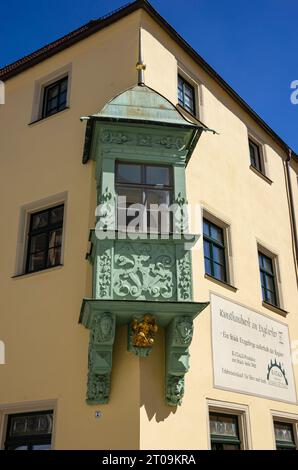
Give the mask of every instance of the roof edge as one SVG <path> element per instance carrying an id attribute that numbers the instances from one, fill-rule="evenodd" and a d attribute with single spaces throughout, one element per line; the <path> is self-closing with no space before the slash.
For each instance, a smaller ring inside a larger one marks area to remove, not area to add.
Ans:
<path id="1" fill-rule="evenodd" d="M 163 28 L 167 31 L 170 36 L 223 88 L 239 105 L 245 111 L 258 123 L 287 154 L 287 156 L 291 150 L 293 159 L 298 163 L 298 154 L 292 149 L 288 145 L 241 97 L 186 41 L 176 31 L 151 5 L 147 0 L 136 0 L 105 16 L 89 22 L 66 35 L 48 44 L 34 52 L 0 69 L 0 80 L 5 81 L 15 76 L 61 51 L 84 39 L 130 14 L 142 8 Z"/>

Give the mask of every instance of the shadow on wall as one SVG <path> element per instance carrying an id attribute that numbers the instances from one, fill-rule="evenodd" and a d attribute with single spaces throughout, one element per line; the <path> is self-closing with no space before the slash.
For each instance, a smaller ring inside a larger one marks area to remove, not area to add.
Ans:
<path id="1" fill-rule="evenodd" d="M 152 350 L 149 356 L 145 358 L 140 358 L 140 408 L 144 405 L 149 421 L 150 421 L 155 417 L 156 422 L 164 421 L 170 414 L 176 412 L 177 408 L 166 405 L 165 400 L 165 330 L 160 328 L 155 337 L 155 342 Z"/>

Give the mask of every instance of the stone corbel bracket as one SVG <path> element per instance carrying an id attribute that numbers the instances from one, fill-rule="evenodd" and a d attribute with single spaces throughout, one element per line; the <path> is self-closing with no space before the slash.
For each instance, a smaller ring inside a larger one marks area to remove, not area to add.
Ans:
<path id="1" fill-rule="evenodd" d="M 112 368 L 112 356 L 115 333 L 115 328 L 116 322 L 115 315 L 109 312 L 104 312 L 93 317 L 90 331 L 89 342 L 88 368 L 87 396 L 86 400 L 88 404 L 104 404 L 108 402 L 110 389 L 110 376 Z"/>
<path id="2" fill-rule="evenodd" d="M 185 374 L 189 369 L 189 353 L 188 349 L 191 343 L 193 334 L 193 316 L 176 316 L 171 322 L 167 328 L 166 335 L 166 377 L 165 381 L 166 391 L 166 403 L 171 406 L 181 405 L 184 392 L 184 378 Z"/>
<path id="3" fill-rule="evenodd" d="M 88 369 L 87 404 L 101 404 L 108 403 L 110 388 L 110 378 L 112 367 L 112 354 L 115 335 L 115 327 L 119 325 L 130 325 L 133 319 L 147 315 L 152 315 L 156 321 L 157 326 L 166 328 L 166 401 L 168 405 L 175 406 L 181 404 L 184 390 L 184 376 L 189 368 L 188 360 L 189 356 L 188 349 L 191 342 L 193 330 L 193 319 L 208 306 L 210 302 L 162 302 L 131 300 L 124 301 L 116 300 L 84 299 L 82 304 L 79 322 L 90 330 Z"/>

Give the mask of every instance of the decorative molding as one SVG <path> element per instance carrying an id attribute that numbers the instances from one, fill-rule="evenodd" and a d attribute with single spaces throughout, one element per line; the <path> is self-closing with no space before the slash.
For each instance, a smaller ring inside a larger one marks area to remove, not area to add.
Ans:
<path id="1" fill-rule="evenodd" d="M 112 276 L 112 256 L 111 249 L 108 248 L 102 251 L 102 253 L 97 255 L 97 263 L 96 261 L 97 274 L 95 273 L 97 281 L 96 290 L 96 298 L 100 298 L 105 299 L 111 298 Z"/>
<path id="2" fill-rule="evenodd" d="M 176 289 L 175 286 L 175 258 L 173 249 L 164 245 L 153 245 L 149 243 L 134 243 L 120 242 L 115 244 L 114 266 L 113 277 L 113 292 L 115 296 L 125 299 L 139 299 L 154 300 L 158 299 L 163 300 L 171 300 L 175 298 Z"/>
<path id="3" fill-rule="evenodd" d="M 190 301 L 192 298 L 192 273 L 191 258 L 191 254 L 189 250 L 188 251 L 180 247 L 177 247 L 177 261 L 177 292 L 179 301 Z"/>

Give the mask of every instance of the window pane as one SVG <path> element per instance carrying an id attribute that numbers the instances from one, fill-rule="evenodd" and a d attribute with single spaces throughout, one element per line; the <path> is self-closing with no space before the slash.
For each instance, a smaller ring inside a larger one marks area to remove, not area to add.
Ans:
<path id="1" fill-rule="evenodd" d="M 273 274 L 273 270 L 272 261 L 270 258 L 263 256 L 263 265 L 265 270 L 269 273 Z"/>
<path id="2" fill-rule="evenodd" d="M 53 224 L 62 223 L 63 220 L 64 206 L 59 206 L 61 207 L 57 207 L 51 210 L 50 215 L 50 223 Z"/>
<path id="3" fill-rule="evenodd" d="M 12 417 L 11 422 L 9 435 L 12 437 L 28 435 L 39 434 L 50 434 L 52 430 L 52 414 L 48 413 L 43 414 L 33 414 L 25 415 L 27 414 Z"/>
<path id="4" fill-rule="evenodd" d="M 225 436 L 234 437 L 238 438 L 238 420 L 237 416 L 217 415 L 210 415 L 210 431 L 211 435 L 218 435 Z"/>
<path id="5" fill-rule="evenodd" d="M 60 264 L 61 254 L 61 246 L 58 247 L 49 249 L 48 254 L 47 263 L 47 267 L 55 266 L 59 264 Z"/>
<path id="6" fill-rule="evenodd" d="M 222 248 L 216 247 L 218 246 L 213 245 L 213 260 L 218 263 L 222 265 L 224 265 L 225 261 L 224 256 L 224 250 Z"/>
<path id="7" fill-rule="evenodd" d="M 34 254 L 30 255 L 29 262 L 28 270 L 29 272 L 36 271 L 43 269 L 45 267 L 46 253 L 47 252 L 41 252 Z"/>
<path id="8" fill-rule="evenodd" d="M 275 439 L 278 441 L 294 443 L 293 430 L 293 425 L 289 423 L 283 423 L 278 422 L 274 423 Z"/>
<path id="9" fill-rule="evenodd" d="M 62 229 L 60 229 L 50 232 L 49 243 L 49 248 L 58 247 L 56 246 L 61 246 L 62 242 Z"/>
<path id="10" fill-rule="evenodd" d="M 63 80 L 60 84 L 60 92 L 66 91 L 67 89 L 67 85 L 68 81 L 67 78 Z"/>
<path id="11" fill-rule="evenodd" d="M 205 271 L 207 274 L 212 275 L 211 263 L 210 259 L 206 258 L 205 259 Z"/>
<path id="12" fill-rule="evenodd" d="M 147 166 L 146 169 L 146 184 L 153 184 L 151 185 L 160 184 L 169 186 L 170 184 L 170 173 L 169 168 L 165 167 L 153 166 Z"/>
<path id="13" fill-rule="evenodd" d="M 40 229 L 41 228 L 45 227 L 48 223 L 48 212 L 41 212 L 43 213 L 36 214 L 32 214 L 32 230 Z"/>
<path id="14" fill-rule="evenodd" d="M 155 190 L 146 190 L 146 201 L 148 210 L 150 210 L 150 205 L 159 205 L 163 204 L 168 206 L 169 204 L 169 191 Z"/>
<path id="15" fill-rule="evenodd" d="M 57 97 L 58 93 L 58 86 L 56 85 L 50 88 L 48 88 L 47 97 L 48 100 L 50 100 L 56 97 Z"/>
<path id="16" fill-rule="evenodd" d="M 118 183 L 131 183 L 140 184 L 141 182 L 141 167 L 140 165 L 128 164 L 118 164 L 117 168 L 117 172 L 116 179 Z"/>
<path id="17" fill-rule="evenodd" d="M 205 240 L 204 241 L 204 256 L 210 258 L 211 258 L 211 246 L 210 242 L 209 242 Z"/>
<path id="18" fill-rule="evenodd" d="M 224 267 L 214 262 L 213 265 L 214 274 L 213 274 L 215 278 L 220 280 L 225 281 L 226 279 L 225 271 Z"/>
<path id="19" fill-rule="evenodd" d="M 48 238 L 46 233 L 40 233 L 42 234 L 35 235 L 31 237 L 30 252 L 30 253 L 34 253 L 40 251 L 45 251 L 47 248 Z"/>
<path id="20" fill-rule="evenodd" d="M 210 224 L 211 230 L 211 238 L 218 241 L 218 242 L 223 243 L 223 232 L 221 228 L 217 227 L 213 224 Z"/>
<path id="21" fill-rule="evenodd" d="M 204 219 L 203 224 L 203 231 L 204 235 L 210 236 L 210 226 L 209 222 Z"/>

